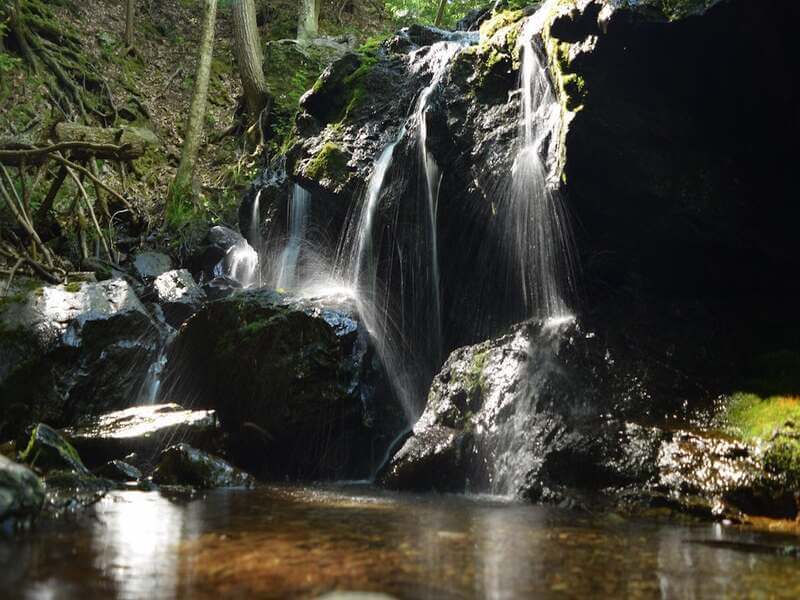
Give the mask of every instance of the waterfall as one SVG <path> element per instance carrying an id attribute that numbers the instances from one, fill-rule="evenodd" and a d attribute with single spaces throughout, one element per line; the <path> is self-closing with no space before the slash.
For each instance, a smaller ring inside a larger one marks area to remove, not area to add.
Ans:
<path id="1" fill-rule="evenodd" d="M 572 286 L 572 238 L 562 199 L 556 188 L 557 182 L 548 181 L 549 166 L 557 162 L 558 144 L 551 138 L 557 138 L 560 130 L 561 109 L 553 91 L 543 59 L 533 40 L 539 24 L 535 15 L 527 21 L 520 34 L 521 57 L 520 80 L 521 109 L 516 154 L 506 191 L 499 203 L 500 237 L 508 264 L 514 268 L 527 315 L 541 318 L 562 317 L 570 314 L 567 298 Z"/>
<path id="2" fill-rule="evenodd" d="M 429 83 L 419 93 L 411 113 L 396 135 L 379 154 L 374 163 L 365 194 L 358 209 L 353 215 L 343 237 L 340 268 L 354 293 L 359 314 L 372 337 L 377 351 L 410 424 L 414 423 L 419 415 L 430 378 L 441 361 L 442 339 L 440 276 L 437 232 L 437 211 L 440 171 L 428 147 L 428 126 L 425 114 L 449 64 L 460 49 L 475 37 L 454 35 L 451 40 L 439 42 L 411 53 L 409 58 L 411 75 L 430 73 Z M 422 192 L 419 197 L 392 198 L 395 217 L 387 218 L 388 241 L 382 239 L 376 225 L 385 186 L 391 173 L 396 151 L 401 142 L 417 150 Z M 398 223 L 397 212 L 413 210 L 420 198 L 425 209 L 415 212 L 410 225 Z M 388 252 L 393 258 L 379 268 L 379 262 Z M 399 281 L 396 288 L 391 287 L 393 275 Z"/>
<path id="3" fill-rule="evenodd" d="M 310 203 L 310 193 L 299 185 L 295 183 L 289 203 L 288 220 L 288 230 L 289 234 L 287 242 L 280 256 L 275 284 L 275 288 L 295 290 L 299 285 L 298 262 L 305 239 L 308 222 L 308 214 Z"/>
<path id="4" fill-rule="evenodd" d="M 259 264 L 259 256 L 257 252 L 245 239 L 242 239 L 229 249 L 225 256 L 215 268 L 215 276 L 227 276 L 237 281 L 244 287 L 249 287 L 260 283 Z"/>

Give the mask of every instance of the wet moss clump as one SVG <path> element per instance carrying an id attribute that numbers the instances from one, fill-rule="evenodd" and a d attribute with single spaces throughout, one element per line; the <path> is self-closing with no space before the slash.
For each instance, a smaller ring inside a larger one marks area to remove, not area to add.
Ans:
<path id="1" fill-rule="evenodd" d="M 321 149 L 308 164 L 305 169 L 305 175 L 309 178 L 318 181 L 326 180 L 334 182 L 344 181 L 347 176 L 347 165 L 348 157 L 339 146 L 331 142 L 323 144 Z"/>

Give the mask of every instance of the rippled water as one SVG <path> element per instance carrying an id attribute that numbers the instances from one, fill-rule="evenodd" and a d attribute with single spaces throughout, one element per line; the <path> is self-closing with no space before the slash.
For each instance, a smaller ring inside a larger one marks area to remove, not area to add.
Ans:
<path id="1" fill-rule="evenodd" d="M 637 598 L 800 597 L 800 564 L 797 559 L 763 552 L 769 547 L 797 543 L 797 538 L 764 534 L 714 524 L 678 525 L 585 514 L 550 508 L 463 497 L 398 495 L 367 488 L 267 488 L 254 491 L 219 491 L 191 501 L 170 501 L 156 492 L 122 492 L 111 495 L 77 520 L 43 526 L 28 534 L 0 541 L 0 598 L 149 598 L 312 597 L 335 589 L 380 591 L 402 598 L 632 597 Z M 759 544 L 746 551 L 696 542 Z"/>

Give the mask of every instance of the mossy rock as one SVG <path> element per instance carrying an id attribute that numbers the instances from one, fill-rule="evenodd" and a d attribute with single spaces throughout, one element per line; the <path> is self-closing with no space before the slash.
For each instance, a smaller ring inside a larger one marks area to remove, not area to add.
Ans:
<path id="1" fill-rule="evenodd" d="M 40 423 L 33 428 L 26 448 L 20 455 L 20 459 L 27 464 L 44 472 L 58 469 L 63 470 L 69 470 L 84 474 L 89 473 L 75 448 L 57 432 L 46 424 Z"/>
<path id="2" fill-rule="evenodd" d="M 763 451 L 764 463 L 768 470 L 784 479 L 788 485 L 795 487 L 800 486 L 800 397 L 786 396 L 760 397 L 754 394 L 738 393 L 728 398 L 721 416 L 723 427 L 730 433 L 743 440 L 759 445 Z"/>

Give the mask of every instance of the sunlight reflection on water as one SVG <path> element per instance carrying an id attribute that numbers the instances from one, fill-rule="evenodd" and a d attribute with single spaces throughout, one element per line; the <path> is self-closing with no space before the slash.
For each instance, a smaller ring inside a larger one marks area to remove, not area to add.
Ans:
<path id="1" fill-rule="evenodd" d="M 364 486 L 325 488 L 276 487 L 247 491 L 219 491 L 189 502 L 173 502 L 154 492 L 115 493 L 77 523 L 58 522 L 23 537 L 0 540 L 0 589 L 18 590 L 17 598 L 192 598 L 251 597 L 279 598 L 310 597 L 337 589 L 383 592 L 399 598 L 462 598 L 593 597 L 672 598 L 754 596 L 797 598 L 800 591 L 796 559 L 727 550 L 686 542 L 700 540 L 795 544 L 797 540 L 706 524 L 681 525 L 575 512 L 479 497 L 395 494 Z"/>

